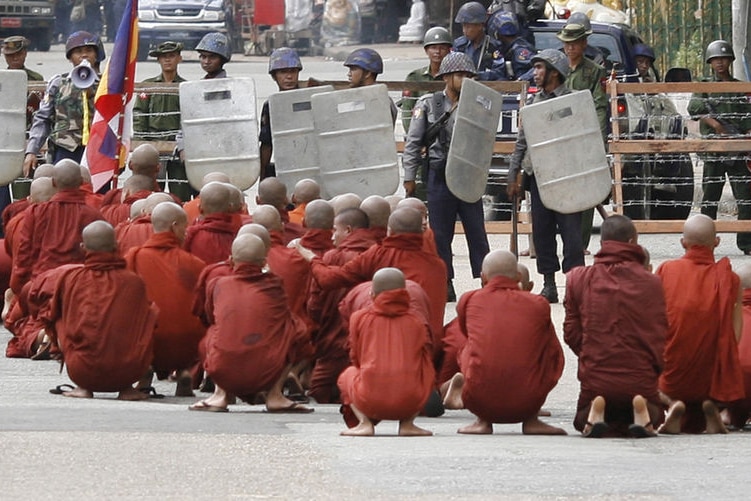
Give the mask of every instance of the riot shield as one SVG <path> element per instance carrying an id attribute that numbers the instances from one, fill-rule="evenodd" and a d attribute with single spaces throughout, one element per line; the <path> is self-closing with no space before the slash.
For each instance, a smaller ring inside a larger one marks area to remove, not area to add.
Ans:
<path id="1" fill-rule="evenodd" d="M 604 201 L 610 192 L 612 185 L 611 176 L 593 100 L 589 91 L 583 90 L 552 99 L 524 106 L 521 110 L 521 119 L 541 199 L 546 208 L 563 213 L 572 213 L 591 208 Z"/>
<path id="2" fill-rule="evenodd" d="M 201 189 L 203 178 L 207 173 L 217 171 L 227 173 L 232 184 L 243 190 L 250 188 L 258 179 L 260 172 L 260 161 L 258 137 L 258 122 L 255 85 L 252 78 L 225 78 L 180 83 L 181 120 L 185 147 L 185 161 L 188 180 L 195 189 Z"/>
<path id="3" fill-rule="evenodd" d="M 399 176 L 389 97 L 385 85 L 374 85 L 359 88 L 316 94 L 311 97 L 315 125 L 318 141 L 322 187 L 330 197 L 349 192 L 355 193 L 363 198 L 373 194 L 384 196 L 392 194 L 398 189 Z"/>
<path id="4" fill-rule="evenodd" d="M 26 128 L 27 76 L 24 71 L 16 70 L 0 70 L 0 121 L 3 125 L 0 129 L 0 185 L 7 185 L 20 176 L 22 172 L 26 142 L 25 132 Z"/>
<path id="5" fill-rule="evenodd" d="M 480 199 L 485 192 L 503 100 L 502 95 L 486 86 L 471 79 L 463 79 L 458 106 L 454 113 L 455 124 L 447 157 L 445 176 L 447 186 L 454 195 L 465 202 L 473 203 Z"/>
<path id="6" fill-rule="evenodd" d="M 276 172 L 276 176 L 286 185 L 289 193 L 293 191 L 295 184 L 299 181 L 306 178 L 313 179 L 321 186 L 318 146 L 312 109 L 311 96 L 318 93 L 334 91 L 332 86 L 320 86 L 280 92 L 269 96 L 269 106 Z M 322 189 L 322 198 L 327 198 Z"/>

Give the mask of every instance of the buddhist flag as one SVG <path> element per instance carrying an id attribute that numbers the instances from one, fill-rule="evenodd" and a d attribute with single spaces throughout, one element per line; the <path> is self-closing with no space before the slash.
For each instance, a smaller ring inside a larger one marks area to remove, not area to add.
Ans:
<path id="1" fill-rule="evenodd" d="M 93 188 L 97 191 L 110 180 L 125 163 L 132 133 L 132 116 L 134 101 L 133 97 L 135 70 L 138 46 L 137 0 L 127 0 L 125 11 L 117 32 L 112 53 L 105 66 L 95 97 L 95 112 L 83 162 L 91 171 Z"/>

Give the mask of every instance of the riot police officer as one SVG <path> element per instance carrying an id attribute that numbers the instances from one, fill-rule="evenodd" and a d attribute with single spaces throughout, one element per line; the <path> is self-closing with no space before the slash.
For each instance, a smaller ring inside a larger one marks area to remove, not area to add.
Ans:
<path id="1" fill-rule="evenodd" d="M 346 59 L 343 65 L 348 68 L 347 76 L 350 83 L 350 88 L 355 88 L 372 85 L 376 84 L 377 76 L 383 72 L 383 60 L 378 52 L 369 48 L 360 48 L 352 51 Z M 392 100 L 391 107 L 392 122 L 395 123 L 398 111 Z"/>
<path id="2" fill-rule="evenodd" d="M 196 47 L 199 56 L 201 67 L 206 73 L 203 79 L 226 78 L 227 74 L 223 67 L 231 58 L 231 49 L 227 36 L 222 33 L 217 32 L 213 32 L 205 35 Z"/>
<path id="3" fill-rule="evenodd" d="M 546 0 L 494 0 L 488 9 L 488 11 L 491 15 L 497 12 L 507 12 L 515 15 L 519 22 L 521 36 L 531 43 L 534 43 L 534 38 L 528 27 L 531 22 L 544 17 L 544 13 Z"/>
<path id="4" fill-rule="evenodd" d="M 659 75 L 654 67 L 655 55 L 653 49 L 649 46 L 643 43 L 639 43 L 633 46 L 634 61 L 638 72 L 638 78 L 639 82 L 659 82 L 660 80 Z"/>
<path id="5" fill-rule="evenodd" d="M 434 233 L 437 250 L 447 267 L 449 282 L 448 286 L 449 302 L 456 299 L 452 283 L 454 275 L 451 245 L 453 240 L 455 223 L 458 215 L 462 222 L 469 249 L 469 254 L 473 277 L 479 277 L 483 258 L 490 251 L 485 229 L 482 200 L 472 203 L 465 202 L 456 197 L 447 187 L 445 176 L 446 160 L 455 118 L 454 111 L 458 102 L 463 78 L 473 78 L 477 73 L 469 56 L 460 52 L 452 52 L 442 60 L 438 76 L 442 77 L 445 83 L 445 90 L 424 96 L 415 105 L 403 155 L 404 185 L 407 195 L 412 196 L 415 190 L 415 177 L 424 160 L 422 154 L 423 148 L 427 148 L 427 195 L 430 226 Z"/>
<path id="6" fill-rule="evenodd" d="M 501 42 L 485 34 L 485 25 L 487 18 L 487 13 L 482 4 L 473 1 L 462 5 L 456 15 L 455 22 L 462 25 L 463 35 L 455 40 L 453 46 L 453 51 L 465 53 L 477 68 L 477 79 L 482 80 L 507 80 Z"/>
<path id="7" fill-rule="evenodd" d="M 492 15 L 488 22 L 488 33 L 502 43 L 507 77 L 511 80 L 525 80 L 531 82 L 533 78 L 531 59 L 536 51 L 533 45 L 526 39 L 520 36 L 520 27 L 515 15 L 509 12 L 499 11 Z"/>

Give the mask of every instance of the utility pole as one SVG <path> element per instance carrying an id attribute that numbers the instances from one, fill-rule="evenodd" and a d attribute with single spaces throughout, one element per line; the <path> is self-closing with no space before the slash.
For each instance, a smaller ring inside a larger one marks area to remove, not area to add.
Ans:
<path id="1" fill-rule="evenodd" d="M 751 54 L 751 32 L 748 28 L 751 17 L 751 10 L 749 7 L 751 0 L 732 0 L 732 43 L 734 52 L 736 57 L 733 68 L 733 74 L 740 79 L 751 81 L 751 72 L 749 69 Z"/>

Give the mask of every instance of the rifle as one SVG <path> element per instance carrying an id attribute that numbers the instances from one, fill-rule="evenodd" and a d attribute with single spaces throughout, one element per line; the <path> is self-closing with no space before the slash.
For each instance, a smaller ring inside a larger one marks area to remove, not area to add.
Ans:
<path id="1" fill-rule="evenodd" d="M 427 148 L 430 148 L 430 145 L 434 142 L 441 130 L 445 126 L 453 112 L 457 107 L 459 103 L 454 103 L 452 107 L 441 116 L 437 121 L 430 125 L 426 131 L 424 137 L 425 138 L 424 143 Z"/>
<path id="2" fill-rule="evenodd" d="M 717 113 L 713 104 L 712 104 L 710 99 L 706 99 L 705 102 L 706 107 L 709 112 L 709 116 L 717 121 L 726 129 L 727 135 L 732 136 L 738 136 L 743 134 L 739 127 L 734 124 L 723 118 L 721 114 Z"/>

